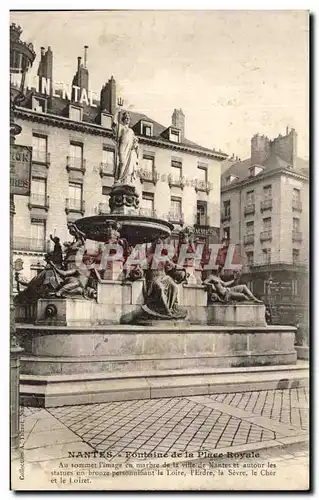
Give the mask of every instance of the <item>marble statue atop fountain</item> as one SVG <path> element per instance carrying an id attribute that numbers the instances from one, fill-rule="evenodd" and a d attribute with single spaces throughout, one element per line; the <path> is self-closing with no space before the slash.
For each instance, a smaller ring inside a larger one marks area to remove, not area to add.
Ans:
<path id="1" fill-rule="evenodd" d="M 129 112 L 119 110 L 113 122 L 113 130 L 117 146 L 117 150 L 114 174 L 114 184 L 110 193 L 110 208 L 112 213 L 117 214 L 127 214 L 135 212 L 139 207 L 139 196 L 136 187 L 136 174 L 139 158 L 138 140 L 134 132 L 130 126 L 130 116 Z"/>

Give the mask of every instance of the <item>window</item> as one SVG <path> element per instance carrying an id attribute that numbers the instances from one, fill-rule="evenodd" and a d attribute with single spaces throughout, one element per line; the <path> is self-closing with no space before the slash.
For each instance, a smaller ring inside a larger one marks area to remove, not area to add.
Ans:
<path id="1" fill-rule="evenodd" d="M 300 219 L 298 218 L 293 218 L 293 231 L 295 232 L 299 232 L 300 230 Z"/>
<path id="2" fill-rule="evenodd" d="M 182 176 L 182 162 L 176 160 L 172 160 L 171 165 L 171 170 L 173 182 L 179 183 L 178 182 L 181 180 Z"/>
<path id="3" fill-rule="evenodd" d="M 295 188 L 293 190 L 293 201 L 298 202 L 300 202 L 301 199 L 300 194 L 300 190 Z"/>
<path id="4" fill-rule="evenodd" d="M 207 225 L 207 203 L 203 202 L 197 202 L 197 214 L 196 221 L 197 225 Z"/>
<path id="5" fill-rule="evenodd" d="M 265 200 L 266 199 L 271 199 L 272 197 L 272 186 L 270 185 L 266 185 L 268 186 L 264 186 L 263 191 Z"/>
<path id="6" fill-rule="evenodd" d="M 32 178 L 31 185 L 31 203 L 37 204 L 38 205 L 43 206 L 45 205 L 46 193 L 46 180 L 44 179 L 40 179 Z"/>
<path id="7" fill-rule="evenodd" d="M 246 235 L 249 235 L 254 234 L 254 221 L 251 221 L 246 223 Z"/>
<path id="8" fill-rule="evenodd" d="M 253 205 L 254 203 L 254 190 L 246 192 L 246 205 Z"/>
<path id="9" fill-rule="evenodd" d="M 152 124 L 142 122 L 142 135 L 150 137 L 152 136 Z"/>
<path id="10" fill-rule="evenodd" d="M 263 264 L 267 264 L 271 263 L 271 248 L 267 248 L 262 250 L 262 262 Z"/>
<path id="11" fill-rule="evenodd" d="M 224 208 L 224 216 L 230 216 L 231 210 L 230 200 L 228 200 L 223 202 Z"/>
<path id="12" fill-rule="evenodd" d="M 178 143 L 179 141 L 180 143 L 180 133 L 179 131 L 170 129 L 170 141 Z"/>
<path id="13" fill-rule="evenodd" d="M 264 218 L 263 221 L 263 231 L 271 231 L 272 227 L 271 222 L 271 217 L 267 217 L 269 218 Z"/>
<path id="14" fill-rule="evenodd" d="M 102 163 L 113 168 L 114 166 L 115 157 L 115 153 L 114 150 L 110 150 L 105 148 L 103 148 L 102 157 Z"/>
<path id="15" fill-rule="evenodd" d="M 70 209 L 81 210 L 82 202 L 82 185 L 80 184 L 70 183 L 69 186 L 69 207 Z"/>
<path id="16" fill-rule="evenodd" d="M 47 137 L 34 134 L 32 138 L 32 160 L 45 163 L 47 160 Z"/>
<path id="17" fill-rule="evenodd" d="M 30 248 L 34 250 L 44 251 L 45 237 L 45 223 L 43 222 L 34 222 L 32 223 L 31 224 L 31 244 Z"/>
<path id="18" fill-rule="evenodd" d="M 32 109 L 33 111 L 45 113 L 47 110 L 47 100 L 43 98 L 39 98 L 34 96 L 32 96 Z"/>
<path id="19" fill-rule="evenodd" d="M 75 107 L 70 105 L 69 108 L 69 118 L 75 121 L 81 121 L 82 119 L 82 109 L 80 108 Z"/>
<path id="20" fill-rule="evenodd" d="M 150 156 L 146 155 L 143 155 L 142 164 L 143 171 L 144 170 L 149 174 L 153 174 L 154 160 L 154 158 Z"/>
<path id="21" fill-rule="evenodd" d="M 293 249 L 292 252 L 292 256 L 293 264 L 296 265 L 300 263 L 300 253 L 299 249 Z"/>
<path id="22" fill-rule="evenodd" d="M 81 169 L 82 168 L 83 158 L 83 145 L 78 144 L 74 143 L 70 143 L 70 159 L 71 165 L 75 168 Z"/>
<path id="23" fill-rule="evenodd" d="M 207 180 L 207 169 L 202 167 L 198 167 L 197 170 L 197 174 L 198 180 L 204 184 L 206 184 Z"/>
<path id="24" fill-rule="evenodd" d="M 254 252 L 252 251 L 248 251 L 250 252 L 246 252 L 247 261 L 247 265 L 252 266 L 254 263 Z"/>
<path id="25" fill-rule="evenodd" d="M 182 203 L 180 198 L 171 198 L 171 211 L 174 216 L 180 217 L 182 213 Z"/>
<path id="26" fill-rule="evenodd" d="M 142 192 L 142 201 L 141 206 L 143 213 L 145 210 L 145 215 L 152 215 L 154 208 L 154 197 L 153 193 Z"/>

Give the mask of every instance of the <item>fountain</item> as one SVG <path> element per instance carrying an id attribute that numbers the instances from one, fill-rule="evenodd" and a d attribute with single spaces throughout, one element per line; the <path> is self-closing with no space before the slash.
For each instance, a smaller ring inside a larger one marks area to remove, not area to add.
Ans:
<path id="1" fill-rule="evenodd" d="M 270 388 L 277 384 L 279 372 L 292 382 L 291 366 L 297 362 L 294 346 L 295 328 L 288 326 L 266 326 L 265 306 L 256 299 L 245 285 L 229 286 L 214 274 L 202 284 L 198 267 L 192 255 L 195 251 L 191 229 L 183 229 L 176 255 L 168 255 L 163 242 L 170 236 L 173 226 L 164 219 L 142 216 L 139 212 L 139 197 L 134 182 L 134 173 L 137 160 L 137 140 L 129 124 L 129 115 L 125 112 L 117 125 L 118 155 L 115 174 L 115 182 L 110 195 L 111 214 L 83 218 L 67 225 L 73 240 L 65 246 L 63 264 L 58 240 L 53 252 L 47 255 L 47 268 L 29 283 L 16 299 L 17 329 L 25 352 L 21 360 L 21 397 L 24 404 L 50 407 L 54 406 L 178 395 L 207 394 L 211 392 L 232 390 L 226 381 L 237 371 L 236 380 L 244 383 L 247 369 L 256 374 L 255 387 Z M 103 242 L 108 251 L 97 259 L 85 251 L 85 243 L 87 239 Z M 179 265 L 178 252 L 182 244 L 186 245 L 187 257 L 183 265 Z M 275 366 L 277 371 L 275 375 L 270 370 Z"/>

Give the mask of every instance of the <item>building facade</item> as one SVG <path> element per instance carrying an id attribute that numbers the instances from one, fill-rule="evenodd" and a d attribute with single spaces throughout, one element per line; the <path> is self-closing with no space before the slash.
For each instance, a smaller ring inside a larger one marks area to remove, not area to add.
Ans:
<path id="1" fill-rule="evenodd" d="M 297 157 L 297 135 L 296 130 L 287 128 L 285 136 L 280 135 L 273 140 L 257 134 L 251 139 L 251 157 L 246 160 L 233 162 L 228 168 L 224 166 L 221 183 L 221 230 L 230 242 L 238 244 L 244 268 L 244 278 L 257 296 L 264 300 L 271 310 L 273 323 L 292 324 L 305 323 L 308 299 L 307 285 L 308 253 L 309 249 L 308 240 L 309 225 L 308 214 L 309 171 L 307 161 Z"/>
<path id="2" fill-rule="evenodd" d="M 116 150 L 112 129 L 112 123 L 116 110 L 117 101 L 115 80 L 112 76 L 101 90 L 99 100 L 90 99 L 89 74 L 87 66 L 87 46 L 84 53 L 84 61 L 78 58 L 77 70 L 71 85 L 64 88 L 55 88 L 53 80 L 53 53 L 50 47 L 46 50 L 42 47 L 38 73 L 38 86 L 30 90 L 24 105 L 15 109 L 15 120 L 23 129 L 17 140 L 18 144 L 32 147 L 31 197 L 15 196 L 14 241 L 14 259 L 23 259 L 23 276 L 27 279 L 32 278 L 44 264 L 43 255 L 53 247 L 49 236 L 59 236 L 61 243 L 68 240 L 67 222 L 86 216 L 109 213 L 109 193 L 114 181 L 113 175 Z M 131 126 L 139 140 L 139 164 L 137 188 L 140 194 L 141 214 L 165 218 L 174 224 L 174 236 L 182 226 L 193 225 L 197 236 L 202 241 L 219 242 L 220 210 L 220 164 L 228 156 L 221 152 L 202 147 L 185 138 L 185 117 L 181 109 L 174 109 L 171 124 L 164 126 L 142 114 L 130 112 Z"/>

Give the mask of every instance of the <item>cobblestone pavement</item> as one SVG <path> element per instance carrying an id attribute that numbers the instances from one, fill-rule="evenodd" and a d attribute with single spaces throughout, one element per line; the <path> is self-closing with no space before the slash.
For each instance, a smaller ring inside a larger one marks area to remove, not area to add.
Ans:
<path id="1" fill-rule="evenodd" d="M 170 453 L 184 451 L 192 452 L 216 450 L 242 445 L 278 440 L 307 433 L 308 425 L 308 390 L 304 388 L 208 395 L 204 396 L 180 397 L 146 400 L 138 400 L 87 405 L 67 406 L 47 410 L 83 441 L 97 451 L 112 451 L 114 461 L 125 461 L 126 452 L 137 453 L 143 452 Z"/>

